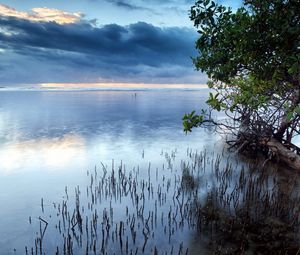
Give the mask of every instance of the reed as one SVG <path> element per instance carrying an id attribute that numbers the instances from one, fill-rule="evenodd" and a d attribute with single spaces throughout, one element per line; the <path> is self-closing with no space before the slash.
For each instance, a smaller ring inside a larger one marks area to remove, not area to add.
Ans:
<path id="1" fill-rule="evenodd" d="M 104 164 L 92 171 L 87 171 L 87 186 L 81 190 L 80 186 L 75 187 L 73 195 L 68 187 L 65 188 L 65 198 L 60 202 L 55 202 L 51 208 L 44 207 L 45 199 L 41 199 L 41 206 L 43 217 L 38 217 L 39 229 L 34 244 L 25 246 L 25 253 L 38 255 L 49 254 L 160 254 L 243 254 L 247 252 L 254 254 L 296 254 L 300 251 L 299 238 L 300 204 L 298 178 L 291 177 L 284 181 L 279 173 L 271 170 L 267 173 L 256 166 L 239 163 L 229 156 L 209 154 L 206 150 L 200 152 L 187 149 L 187 158 L 178 162 L 176 149 L 169 154 L 162 151 L 161 156 L 166 159 L 160 170 L 150 162 L 146 168 L 134 167 L 128 171 L 122 161 L 117 168 L 113 160 L 110 168 Z M 202 246 L 196 250 L 189 244 L 193 235 Z M 29 224 L 36 224 L 33 217 L 29 217 Z M 45 215 L 54 215 L 48 219 Z"/>

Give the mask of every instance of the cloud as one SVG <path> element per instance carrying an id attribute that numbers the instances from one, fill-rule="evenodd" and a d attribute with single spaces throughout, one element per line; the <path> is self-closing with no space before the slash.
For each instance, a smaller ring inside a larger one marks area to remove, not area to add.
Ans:
<path id="1" fill-rule="evenodd" d="M 140 10 L 153 11 L 150 9 L 142 6 L 136 5 L 128 1 L 124 0 L 105 0 L 108 2 L 118 7 L 124 8 L 128 10 Z"/>
<path id="2" fill-rule="evenodd" d="M 0 69 L 4 69 L 0 75 L 0 83 L 37 82 L 78 82 L 104 80 L 111 80 L 123 82 L 182 83 L 195 83 L 204 79 L 200 74 L 195 72 L 190 57 L 197 54 L 194 48 L 194 43 L 197 37 L 195 29 L 180 27 L 168 27 L 162 28 L 143 22 L 139 22 L 126 26 L 122 26 L 115 24 L 109 24 L 99 27 L 92 23 L 84 20 L 74 23 L 63 23 L 31 20 L 3 14 L 0 18 L 0 38 L 1 58 Z"/>
<path id="3" fill-rule="evenodd" d="M 77 13 L 70 13 L 55 9 L 51 9 L 43 7 L 44 8 L 34 8 L 29 12 L 23 12 L 2 4 L 0 4 L 0 16 L 8 17 L 12 17 L 25 20 L 39 22 L 55 22 L 59 24 L 65 24 L 78 22 L 81 18 L 83 14 Z"/>
<path id="4" fill-rule="evenodd" d="M 118 7 L 133 11 L 147 11 L 160 16 L 163 15 L 168 15 L 169 11 L 174 11 L 175 15 L 177 13 L 183 14 L 185 15 L 190 8 L 191 5 L 195 3 L 195 1 L 193 0 L 163 0 L 165 1 L 157 0 L 135 0 L 134 2 L 129 0 L 104 0 Z"/>

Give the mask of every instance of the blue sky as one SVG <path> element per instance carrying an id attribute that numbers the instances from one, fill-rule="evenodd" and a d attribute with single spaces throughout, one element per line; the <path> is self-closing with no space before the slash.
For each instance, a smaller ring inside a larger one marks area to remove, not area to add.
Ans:
<path id="1" fill-rule="evenodd" d="M 194 46 L 198 35 L 188 17 L 188 12 L 194 1 L 190 0 L 28 0 L 24 1 L 16 0 L 9 0 L 0 2 L 0 81 L 1 85 L 47 83 L 84 83 L 107 82 L 142 83 L 172 83 L 203 84 L 206 80 L 205 75 L 195 71 L 192 64 L 191 57 L 197 55 Z M 235 8 L 239 5 L 239 1 L 222 1 L 224 5 L 229 5 Z"/>

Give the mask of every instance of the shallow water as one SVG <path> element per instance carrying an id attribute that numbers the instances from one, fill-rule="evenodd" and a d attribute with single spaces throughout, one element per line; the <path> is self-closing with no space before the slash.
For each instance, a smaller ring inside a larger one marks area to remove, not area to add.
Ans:
<path id="1" fill-rule="evenodd" d="M 265 241 L 269 248 L 261 247 L 261 241 L 256 242 L 256 236 L 264 234 L 251 231 L 241 232 L 245 214 L 254 213 L 249 219 L 249 228 L 265 230 L 271 228 L 278 230 L 279 222 L 281 239 L 297 251 L 299 243 L 289 238 L 299 231 L 299 176 L 288 172 L 282 174 L 272 167 L 264 172 L 249 168 L 247 163 L 224 151 L 221 137 L 204 129 L 197 129 L 187 136 L 182 131 L 182 119 L 183 114 L 204 107 L 208 89 L 191 91 L 179 90 L 115 91 L 1 91 L 0 96 L 0 248 L 0 254 L 72 254 L 89 254 L 212 254 L 216 249 L 225 254 L 236 251 L 243 246 L 249 254 L 257 254 L 258 249 L 266 254 L 276 246 L 278 236 L 267 234 L 272 240 Z M 228 227 L 238 229 L 238 234 L 231 232 L 231 240 L 226 240 Z M 232 222 L 232 216 L 236 219 L 236 226 Z M 225 237 L 219 234 L 225 231 Z M 245 239 L 239 240 L 243 234 Z"/>
<path id="2" fill-rule="evenodd" d="M 0 199 L 1 206 L 0 215 L 1 220 L 0 239 L 1 254 L 14 254 L 14 248 L 24 251 L 24 243 L 28 242 L 33 233 L 28 223 L 28 217 L 37 218 L 41 215 L 40 203 L 42 196 L 46 207 L 51 206 L 52 202 L 59 201 L 64 195 L 65 185 L 72 190 L 78 185 L 86 186 L 86 171 L 102 164 L 110 165 L 112 160 L 118 163 L 123 160 L 130 170 L 133 166 L 147 167 L 150 161 L 153 166 L 161 167 L 165 160 L 161 155 L 162 151 L 170 153 L 176 149 L 178 158 L 186 154 L 187 148 L 200 149 L 213 146 L 217 138 L 212 134 L 202 129 L 195 130 L 187 136 L 182 131 L 182 116 L 192 110 L 204 107 L 208 89 L 203 89 L 196 91 L 173 90 L 169 91 L 92 91 L 88 92 L 80 91 L 1 91 L 0 96 Z"/>

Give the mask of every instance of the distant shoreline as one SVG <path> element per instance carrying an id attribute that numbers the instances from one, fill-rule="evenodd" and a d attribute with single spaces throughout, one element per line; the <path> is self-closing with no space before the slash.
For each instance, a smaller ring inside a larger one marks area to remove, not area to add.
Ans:
<path id="1" fill-rule="evenodd" d="M 0 87 L 0 92 L 3 91 L 7 91 L 14 92 L 12 91 L 21 92 L 102 92 L 109 91 L 114 92 L 112 91 L 119 92 L 117 91 L 124 92 L 135 92 L 160 91 L 165 92 L 170 91 L 199 91 L 207 89 L 209 89 L 208 87 L 186 88 L 54 88 L 56 87 L 50 88 L 52 87 L 46 88 L 23 88 L 17 87 L 19 88 L 13 87 Z"/>
<path id="2" fill-rule="evenodd" d="M 27 84 L 16 84 L 4 85 L 0 86 L 0 90 L 19 91 L 152 91 L 156 90 L 163 91 L 170 90 L 168 91 L 179 90 L 190 90 L 194 91 L 197 90 L 206 89 L 209 87 L 205 84 L 185 84 L 177 83 L 179 84 L 171 83 L 160 84 L 144 83 L 111 83 L 51 83 Z"/>

